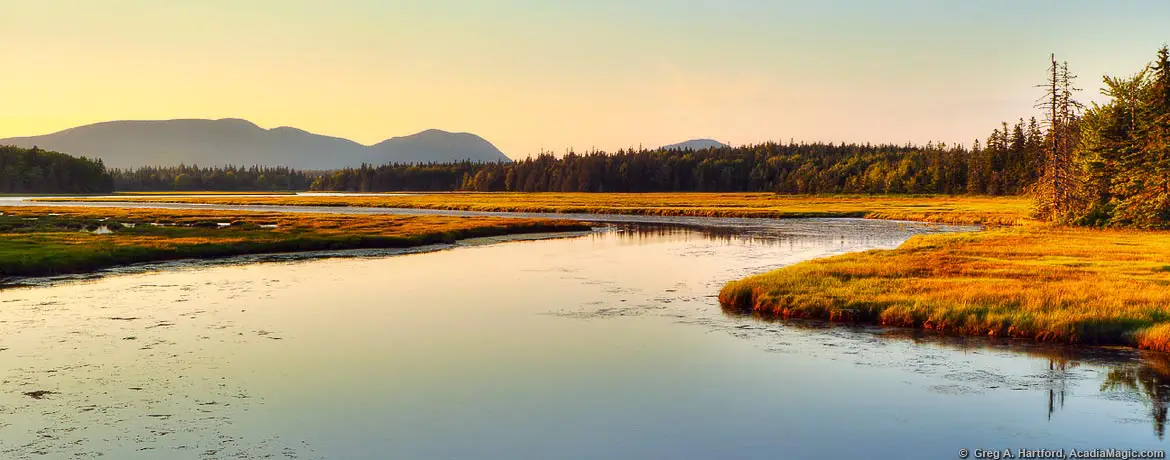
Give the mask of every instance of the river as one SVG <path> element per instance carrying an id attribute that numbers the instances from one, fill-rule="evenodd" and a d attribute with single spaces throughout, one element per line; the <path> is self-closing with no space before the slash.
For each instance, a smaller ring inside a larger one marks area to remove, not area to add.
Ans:
<path id="1" fill-rule="evenodd" d="M 945 339 L 885 328 L 832 326 L 808 322 L 770 322 L 722 311 L 714 296 L 724 282 L 808 259 L 873 248 L 893 248 L 914 234 L 952 230 L 935 225 L 851 219 L 681 220 L 646 223 L 609 223 L 586 235 L 529 241 L 484 240 L 398 253 L 351 253 L 352 257 L 244 263 L 253 259 L 155 265 L 89 279 L 55 279 L 31 287 L 0 290 L 0 458 L 204 459 L 209 458 L 398 459 L 597 459 L 958 458 L 959 449 L 1084 448 L 1161 449 L 1169 395 L 1164 378 L 1170 362 L 1164 355 L 974 339 Z"/>

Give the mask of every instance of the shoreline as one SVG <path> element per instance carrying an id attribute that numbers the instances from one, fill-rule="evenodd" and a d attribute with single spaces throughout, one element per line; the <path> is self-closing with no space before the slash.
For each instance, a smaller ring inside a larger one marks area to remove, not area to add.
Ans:
<path id="1" fill-rule="evenodd" d="M 29 207 L 25 208 L 5 208 L 0 218 L 4 233 L 0 241 L 0 289 L 20 279 L 89 273 L 117 267 L 192 259 L 199 260 L 220 259 L 243 256 L 371 249 L 398 249 L 440 244 L 453 244 L 463 240 L 500 236 L 589 231 L 591 226 L 581 222 L 547 219 L 479 219 L 443 216 L 351 216 L 311 214 L 220 212 L 212 211 L 134 210 L 102 208 Z"/>
<path id="2" fill-rule="evenodd" d="M 173 259 L 110 266 L 89 271 L 56 275 L 15 277 L 0 283 L 0 291 L 12 289 L 44 287 L 65 283 L 95 280 L 114 275 L 141 274 L 169 270 L 197 269 L 228 266 L 273 263 L 287 263 L 329 259 L 374 258 L 437 252 L 464 247 L 472 247 L 503 243 L 580 237 L 590 235 L 594 230 L 517 233 L 459 239 L 452 242 L 393 248 L 344 249 L 244 254 L 216 257 Z"/>
<path id="3" fill-rule="evenodd" d="M 1170 233 L 1127 230 L 1094 230 L 1035 225 L 978 232 L 915 236 L 895 249 L 867 251 L 811 260 L 725 283 L 718 296 L 721 307 L 726 311 L 775 319 L 808 319 L 847 324 L 863 324 L 901 328 L 951 336 L 981 336 L 1023 339 L 1045 343 L 1125 347 L 1170 353 L 1170 259 Z"/>

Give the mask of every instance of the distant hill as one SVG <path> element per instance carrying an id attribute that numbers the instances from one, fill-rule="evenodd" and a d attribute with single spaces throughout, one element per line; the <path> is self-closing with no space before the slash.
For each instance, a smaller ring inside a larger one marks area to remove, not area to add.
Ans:
<path id="1" fill-rule="evenodd" d="M 675 144 L 667 145 L 662 147 L 663 150 L 703 150 L 709 148 L 717 148 L 728 147 L 728 145 L 712 139 L 695 139 Z"/>
<path id="2" fill-rule="evenodd" d="M 37 146 L 43 149 L 102 159 L 107 166 L 119 168 L 160 165 L 197 164 L 202 166 L 247 165 L 289 166 L 300 169 L 334 169 L 358 166 L 364 162 L 376 165 L 390 163 L 448 162 L 468 160 L 479 162 L 512 161 L 488 141 L 472 134 L 429 130 L 409 136 L 392 138 L 369 147 L 347 139 L 314 134 L 292 127 L 265 129 L 245 120 L 235 119 L 206 120 L 202 118 L 152 121 L 114 121 L 83 126 L 41 136 L 0 139 L 0 145 L 12 145 L 25 148 Z"/>
<path id="3" fill-rule="evenodd" d="M 431 129 L 413 135 L 388 139 L 371 147 L 380 158 L 399 163 L 422 163 L 436 161 L 448 162 L 468 159 L 479 162 L 494 162 L 501 161 L 510 162 L 511 160 L 490 143 L 477 135 L 466 133 L 451 133 L 435 129 Z M 383 160 L 379 164 L 387 163 L 389 161 Z"/>

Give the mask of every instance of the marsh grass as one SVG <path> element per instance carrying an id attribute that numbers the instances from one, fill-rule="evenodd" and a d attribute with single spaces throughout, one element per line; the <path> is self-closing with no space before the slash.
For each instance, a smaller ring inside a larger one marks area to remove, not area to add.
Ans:
<path id="1" fill-rule="evenodd" d="M 761 193 L 494 193 L 448 193 L 374 196 L 202 197 L 138 197 L 133 199 L 152 202 L 201 203 L 228 205 L 278 205 L 388 207 L 444 210 L 620 214 L 666 216 L 785 218 L 812 217 L 853 217 L 963 224 L 1010 225 L 1026 222 L 1031 211 L 1031 202 L 1024 197 L 948 196 L 880 196 L 858 195 L 800 196 Z M 119 201 L 119 199 L 97 199 L 94 201 Z"/>
<path id="2" fill-rule="evenodd" d="M 284 195 L 295 196 L 297 192 L 293 191 L 134 191 L 130 192 L 115 192 L 114 195 L 137 196 L 177 195 L 212 195 L 235 196 L 266 195 Z"/>
<path id="3" fill-rule="evenodd" d="M 875 250 L 806 262 L 726 284 L 718 296 L 724 307 L 775 317 L 810 318 L 916 328 L 950 334 L 1023 338 L 1052 342 L 1131 346 L 1170 352 L 1170 273 L 1165 268 L 1170 256 L 1170 232 L 1152 232 L 1058 228 L 1038 224 L 973 233 L 916 236 L 895 250 Z"/>
<path id="4" fill-rule="evenodd" d="M 324 250 L 394 248 L 453 242 L 460 239 L 526 233 L 587 230 L 588 225 L 564 220 L 434 216 L 358 216 L 323 214 L 262 213 L 141 209 L 31 207 L 6 209 L 0 217 L 0 278 L 78 273 L 125 264 L 192 258 L 206 258 L 253 254 Z M 101 234 L 87 232 L 99 228 L 109 229 L 111 233 Z"/>

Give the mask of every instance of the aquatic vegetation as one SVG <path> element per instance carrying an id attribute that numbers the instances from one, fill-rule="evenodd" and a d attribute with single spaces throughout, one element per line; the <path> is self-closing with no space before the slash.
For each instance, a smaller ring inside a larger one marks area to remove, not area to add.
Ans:
<path id="1" fill-rule="evenodd" d="M 729 283 L 720 291 L 719 300 L 727 308 L 775 317 L 824 319 L 834 321 L 872 323 L 929 330 L 947 334 L 1000 336 L 1052 342 L 1131 346 L 1170 352 L 1170 273 L 1162 269 L 1170 258 L 1170 232 L 1146 232 L 1127 230 L 1100 230 L 1031 225 L 973 233 L 916 236 L 895 250 L 876 250 L 805 262 Z"/>
<path id="2" fill-rule="evenodd" d="M 32 207 L 8 209 L 0 217 L 0 277 L 52 275 L 83 272 L 117 265 L 189 258 L 203 258 L 265 253 L 352 249 L 393 248 L 452 242 L 466 238 L 524 233 L 589 230 L 586 224 L 561 220 L 436 216 L 356 216 L 323 214 L 257 213 L 136 209 Z"/>
<path id="3" fill-rule="evenodd" d="M 1031 201 L 1023 197 L 957 196 L 781 195 L 766 193 L 435 193 L 430 194 L 368 196 L 208 197 L 140 197 L 134 201 L 240 205 L 346 206 L 430 209 L 440 210 L 623 214 L 665 216 L 786 218 L 813 217 L 841 217 L 890 219 L 962 224 L 1010 225 L 1029 221 Z M 126 201 L 106 198 L 76 201 Z M 43 199 L 43 201 L 72 201 L 68 199 Z"/>

